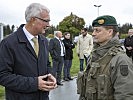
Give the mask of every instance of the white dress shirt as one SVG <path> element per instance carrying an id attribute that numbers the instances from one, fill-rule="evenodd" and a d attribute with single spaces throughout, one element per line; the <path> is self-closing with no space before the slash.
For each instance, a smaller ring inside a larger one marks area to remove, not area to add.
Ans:
<path id="1" fill-rule="evenodd" d="M 65 48 L 63 42 L 57 37 L 56 37 L 59 41 L 60 42 L 61 50 L 61 55 L 59 56 L 64 56 L 65 54 Z"/>
<path id="2" fill-rule="evenodd" d="M 39 36 L 34 36 L 26 30 L 25 26 L 24 25 L 23 30 L 28 40 L 34 49 L 34 44 L 32 40 L 34 37 L 35 37 L 39 38 L 37 37 Z"/>

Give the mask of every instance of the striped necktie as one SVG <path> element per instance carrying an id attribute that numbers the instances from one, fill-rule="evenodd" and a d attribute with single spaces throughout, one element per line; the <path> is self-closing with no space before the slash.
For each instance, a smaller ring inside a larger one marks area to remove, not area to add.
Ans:
<path id="1" fill-rule="evenodd" d="M 39 47 L 38 40 L 38 39 L 39 38 L 35 37 L 33 38 L 32 39 L 32 40 L 34 44 L 33 48 L 34 46 L 34 50 L 38 58 Z"/>

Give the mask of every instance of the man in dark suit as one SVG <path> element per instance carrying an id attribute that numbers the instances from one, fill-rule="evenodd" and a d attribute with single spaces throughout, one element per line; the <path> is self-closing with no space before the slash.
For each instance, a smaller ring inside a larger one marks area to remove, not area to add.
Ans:
<path id="1" fill-rule="evenodd" d="M 18 30 L 7 37 L 0 43 L 0 85 L 1 85 L 5 86 L 6 100 L 49 100 L 49 91 L 53 89 L 57 86 L 56 83 L 56 79 L 50 74 L 49 73 L 49 62 L 48 55 L 47 42 L 46 38 L 40 33 L 44 33 L 46 27 L 49 25 L 50 17 L 48 8 L 38 3 L 32 3 L 27 8 L 25 12 L 26 24 L 19 27 Z M 36 42 L 33 42 L 35 38 Z"/>
<path id="2" fill-rule="evenodd" d="M 57 81 L 57 85 L 63 85 L 61 82 L 61 78 L 62 68 L 64 60 L 65 50 L 64 45 L 61 39 L 62 37 L 62 32 L 60 31 L 55 31 L 54 36 L 55 34 L 55 38 L 51 39 L 49 43 L 49 51 L 52 58 L 53 65 L 52 69 L 53 67 L 53 75 L 56 77 Z"/>
<path id="3" fill-rule="evenodd" d="M 124 44 L 126 51 L 127 56 L 131 57 L 133 61 L 133 29 L 129 29 L 128 32 L 128 37 L 125 38 Z"/>

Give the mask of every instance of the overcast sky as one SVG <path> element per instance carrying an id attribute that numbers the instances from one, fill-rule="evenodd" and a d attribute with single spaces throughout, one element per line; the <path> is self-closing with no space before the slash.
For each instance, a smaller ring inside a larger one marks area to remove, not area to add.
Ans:
<path id="1" fill-rule="evenodd" d="M 98 7 L 94 7 L 94 5 L 102 5 L 99 9 L 99 15 L 113 15 L 117 20 L 118 24 L 132 23 L 133 25 L 133 0 L 0 0 L 0 23 L 2 23 L 6 25 L 8 24 L 10 25 L 14 25 L 18 26 L 25 23 L 24 13 L 27 6 L 32 3 L 40 3 L 46 6 L 50 9 L 50 14 L 51 20 L 50 24 L 53 25 L 58 25 L 60 21 L 61 21 L 65 18 L 63 17 L 69 16 L 71 12 L 74 14 L 85 19 L 86 25 L 91 25 L 92 21 L 98 16 Z"/>

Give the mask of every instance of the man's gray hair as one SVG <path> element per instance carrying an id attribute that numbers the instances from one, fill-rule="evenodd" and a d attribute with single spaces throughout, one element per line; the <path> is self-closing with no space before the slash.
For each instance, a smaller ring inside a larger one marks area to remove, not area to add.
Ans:
<path id="1" fill-rule="evenodd" d="M 26 23 L 27 22 L 33 17 L 40 17 L 40 13 L 44 10 L 49 13 L 50 11 L 46 6 L 42 5 L 39 3 L 34 3 L 30 4 L 26 9 L 25 14 Z"/>
<path id="2" fill-rule="evenodd" d="M 59 31 L 54 31 L 54 36 L 56 36 L 58 32 Z"/>
<path id="3" fill-rule="evenodd" d="M 54 31 L 54 37 L 58 37 L 58 33 L 62 32 L 60 31 Z"/>

